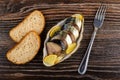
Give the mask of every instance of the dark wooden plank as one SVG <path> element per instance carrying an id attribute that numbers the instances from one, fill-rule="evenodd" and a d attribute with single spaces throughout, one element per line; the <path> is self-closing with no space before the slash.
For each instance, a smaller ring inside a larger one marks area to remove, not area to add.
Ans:
<path id="1" fill-rule="evenodd" d="M 72 79 L 97 80 L 119 80 L 120 78 L 120 26 L 120 0 L 113 0 L 115 1 L 106 0 L 102 1 L 103 0 L 71 0 L 67 1 L 61 0 L 40 0 L 42 1 L 36 0 L 37 1 L 31 0 L 1 0 L 0 3 L 0 79 L 2 80 L 7 79 L 12 80 L 10 79 L 17 80 L 24 80 L 34 78 L 35 80 L 39 79 L 40 80 L 48 79 L 55 80 L 62 79 L 66 80 L 69 79 L 74 80 Z M 10 29 L 11 29 L 24 19 L 27 15 L 35 9 L 42 11 L 46 19 L 46 24 L 44 32 L 40 35 L 42 35 L 42 42 L 44 41 L 47 31 L 58 22 L 63 19 L 75 13 L 81 13 L 84 15 L 85 19 L 85 25 L 84 36 L 79 49 L 72 57 L 61 63 L 53 67 L 49 68 L 45 67 L 42 63 L 42 55 L 43 43 L 42 44 L 42 46 L 38 54 L 37 55 L 31 62 L 24 65 L 15 65 L 11 63 L 7 60 L 5 56 L 7 51 L 15 45 L 16 43 L 11 40 L 8 33 L 9 33 Z M 92 50 L 88 67 L 88 72 L 84 75 L 79 75 L 77 71 L 78 66 L 85 52 L 91 36 L 91 34 L 93 30 L 93 22 L 94 16 L 98 7 L 99 7 L 101 1 L 103 2 L 109 3 L 109 6 L 103 27 L 98 31 Z"/>

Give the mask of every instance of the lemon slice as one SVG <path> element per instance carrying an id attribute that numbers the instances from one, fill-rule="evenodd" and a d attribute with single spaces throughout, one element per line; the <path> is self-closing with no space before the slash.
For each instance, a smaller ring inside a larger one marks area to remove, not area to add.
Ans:
<path id="1" fill-rule="evenodd" d="M 60 30 L 62 28 L 60 26 L 56 26 L 52 28 L 50 32 L 50 37 L 52 37 L 55 33 L 56 32 Z"/>
<path id="2" fill-rule="evenodd" d="M 58 56 L 55 63 L 59 63 L 63 58 L 65 55 L 66 54 L 60 54 L 62 55 Z"/>
<path id="3" fill-rule="evenodd" d="M 74 14 L 74 15 L 71 16 L 74 17 L 75 17 L 81 20 L 83 20 L 84 19 L 82 15 L 78 14 Z"/>
<path id="4" fill-rule="evenodd" d="M 75 48 L 76 47 L 76 43 L 73 43 L 67 46 L 69 47 L 66 49 L 66 54 L 70 54 Z"/>
<path id="5" fill-rule="evenodd" d="M 43 59 L 43 61 L 45 64 L 50 66 L 54 65 L 57 58 L 57 55 L 52 54 L 47 56 Z"/>

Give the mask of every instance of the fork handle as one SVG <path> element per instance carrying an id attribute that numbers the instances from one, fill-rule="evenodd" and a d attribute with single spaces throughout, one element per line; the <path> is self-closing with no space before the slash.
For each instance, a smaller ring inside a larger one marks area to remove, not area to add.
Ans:
<path id="1" fill-rule="evenodd" d="M 96 34 L 96 33 L 98 29 L 98 27 L 97 29 L 95 26 L 94 31 L 92 35 L 91 39 L 86 52 L 82 60 L 80 66 L 79 64 L 78 73 L 81 74 L 85 74 L 86 70 L 87 70 L 88 62 L 91 50 L 93 44 Z"/>

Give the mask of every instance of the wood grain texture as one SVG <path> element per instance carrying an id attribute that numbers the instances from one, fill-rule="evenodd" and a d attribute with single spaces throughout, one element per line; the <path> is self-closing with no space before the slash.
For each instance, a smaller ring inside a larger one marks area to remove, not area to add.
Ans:
<path id="1" fill-rule="evenodd" d="M 100 0 L 68 0 L 70 1 L 64 0 L 13 0 L 0 0 L 0 80 L 7 80 L 5 79 L 14 80 L 28 80 L 26 79 L 33 80 L 47 80 L 45 79 L 54 80 L 68 80 L 66 79 L 75 80 L 120 80 L 120 0 L 111 0 L 113 1 L 108 0 L 104 0 L 104 1 Z M 65 61 L 53 67 L 48 68 L 43 65 L 42 62 L 42 56 L 43 52 L 42 51 L 43 47 L 43 43 L 41 48 L 38 54 L 31 62 L 24 65 L 15 65 L 6 60 L 6 56 L 5 56 L 7 51 L 15 45 L 15 44 L 10 38 L 8 32 L 26 17 L 24 16 L 26 16 L 35 9 L 42 11 L 45 17 L 46 21 L 45 29 L 43 33 L 41 34 L 42 38 L 42 43 L 43 41 L 44 42 L 46 34 L 51 27 L 61 20 L 75 13 L 80 13 L 84 15 L 85 19 L 85 27 L 83 41 L 82 39 L 81 45 L 76 53 L 71 57 Z M 99 7 L 101 1 L 104 3 L 108 3 L 109 5 L 106 15 L 105 21 L 102 28 L 98 31 L 91 53 L 87 73 L 84 75 L 79 75 L 77 71 L 78 67 L 83 56 L 85 52 L 91 36 L 93 29 L 93 22 L 94 16 L 98 7 Z"/>

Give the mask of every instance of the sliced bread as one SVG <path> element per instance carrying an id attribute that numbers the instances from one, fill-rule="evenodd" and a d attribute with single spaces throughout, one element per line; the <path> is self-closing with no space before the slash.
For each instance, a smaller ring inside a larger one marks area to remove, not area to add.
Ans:
<path id="1" fill-rule="evenodd" d="M 10 36 L 15 42 L 19 42 L 28 32 L 33 31 L 37 32 L 39 34 L 43 31 L 45 23 L 45 20 L 43 15 L 40 11 L 36 10 L 34 11 L 28 16 L 20 23 L 15 27 L 11 30 L 10 31 L 9 36 L 10 34 Z"/>
<path id="2" fill-rule="evenodd" d="M 27 33 L 23 39 L 15 46 L 13 46 L 15 47 L 8 51 L 8 53 L 6 55 L 8 60 L 14 63 L 15 64 L 24 64 L 32 60 L 38 52 L 40 47 L 40 43 L 41 43 L 39 35 L 35 32 L 34 31 L 30 31 L 32 32 Z"/>

